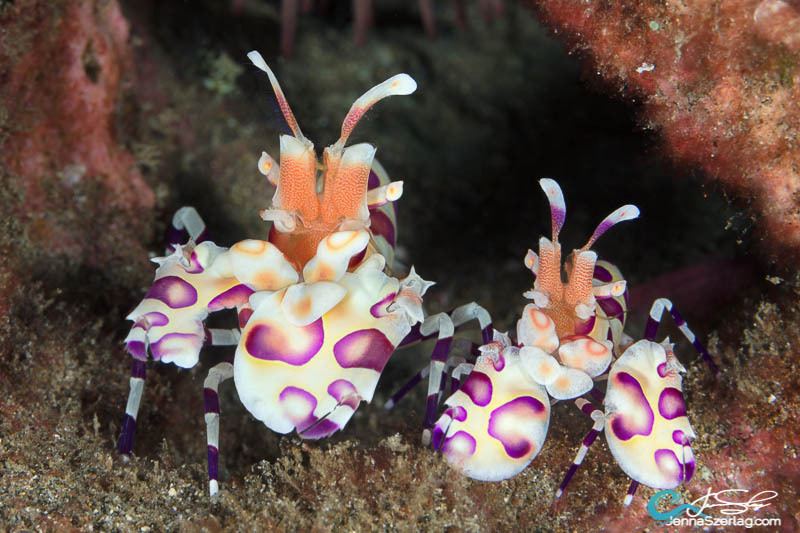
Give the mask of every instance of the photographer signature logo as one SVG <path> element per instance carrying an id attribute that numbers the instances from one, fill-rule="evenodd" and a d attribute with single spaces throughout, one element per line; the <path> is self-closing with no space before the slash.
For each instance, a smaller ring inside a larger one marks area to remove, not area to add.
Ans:
<path id="1" fill-rule="evenodd" d="M 649 501 L 647 505 L 648 512 L 653 519 L 658 521 L 658 525 L 722 526 L 735 525 L 750 527 L 757 525 L 780 525 L 780 518 L 758 518 L 750 516 L 746 517 L 741 515 L 750 512 L 756 512 L 771 505 L 770 501 L 778 496 L 777 492 L 770 490 L 761 491 L 751 496 L 749 489 L 727 489 L 714 492 L 709 488 L 706 494 L 688 503 L 682 503 L 682 496 L 676 490 L 663 490 L 656 493 Z M 705 512 L 712 510 L 718 512 L 723 516 L 715 517 Z"/>

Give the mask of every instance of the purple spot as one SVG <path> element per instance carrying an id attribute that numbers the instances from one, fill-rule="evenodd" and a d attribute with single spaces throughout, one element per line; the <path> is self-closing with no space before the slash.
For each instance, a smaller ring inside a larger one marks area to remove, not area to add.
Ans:
<path id="1" fill-rule="evenodd" d="M 624 441 L 632 438 L 637 435 L 647 436 L 652 432 L 654 421 L 654 414 L 648 402 L 638 381 L 632 376 L 625 372 L 619 372 L 613 378 L 613 386 L 619 387 L 621 393 L 625 396 L 624 403 L 620 408 L 621 412 L 613 416 L 611 423 L 611 428 L 617 438 Z"/>
<path id="2" fill-rule="evenodd" d="M 442 446 L 442 452 L 447 455 L 452 455 L 458 458 L 465 458 L 474 454 L 476 447 L 476 439 L 464 431 L 459 431 L 454 434 L 445 440 Z"/>
<path id="3" fill-rule="evenodd" d="M 140 341 L 131 341 L 126 344 L 126 348 L 129 354 L 138 359 L 143 361 L 147 360 L 147 355 L 144 342 Z"/>
<path id="4" fill-rule="evenodd" d="M 247 302 L 248 298 L 254 291 L 245 285 L 241 284 L 233 287 L 225 291 L 218 295 L 209 302 L 208 307 L 209 311 L 214 311 L 226 308 L 232 308 Z"/>
<path id="5" fill-rule="evenodd" d="M 395 246 L 395 227 L 390 218 L 378 209 L 372 209 L 370 212 L 370 217 L 371 221 L 369 229 L 375 235 L 380 235 L 384 237 L 392 248 Z"/>
<path id="6" fill-rule="evenodd" d="M 392 302 L 397 294 L 393 292 L 375 304 L 370 308 L 370 312 L 373 317 L 377 318 L 381 318 L 385 316 L 390 313 L 386 309 Z"/>
<path id="7" fill-rule="evenodd" d="M 456 406 L 450 408 L 445 411 L 445 414 L 447 414 L 453 419 L 462 422 L 466 421 L 467 417 L 467 412 L 465 408 L 461 406 Z"/>
<path id="8" fill-rule="evenodd" d="M 656 465 L 663 477 L 672 479 L 671 484 L 667 487 L 662 488 L 672 488 L 680 484 L 684 477 L 683 465 L 679 461 L 676 455 L 672 450 L 666 449 L 658 449 L 654 454 Z"/>
<path id="9" fill-rule="evenodd" d="M 668 372 L 667 370 L 667 366 L 666 362 L 662 362 L 664 363 L 659 364 L 657 368 L 658 375 L 662 378 L 666 376 Z"/>
<path id="10" fill-rule="evenodd" d="M 200 264 L 196 254 L 193 250 L 189 259 L 190 266 L 188 267 L 182 265 L 185 271 L 190 274 L 196 274 L 201 273 L 205 270 Z"/>
<path id="11" fill-rule="evenodd" d="M 283 409 L 284 414 L 295 426 L 301 438 L 315 439 L 328 436 L 340 429 L 336 423 L 327 419 L 320 420 L 312 414 L 317 405 L 317 400 L 311 393 L 296 387 L 288 386 L 279 394 L 279 401 Z"/>
<path id="12" fill-rule="evenodd" d="M 669 387 L 661 392 L 659 399 L 659 412 L 664 419 L 671 420 L 686 415 L 686 409 L 684 401 L 682 397 L 681 391 L 675 388 Z"/>
<path id="13" fill-rule="evenodd" d="M 593 273 L 593 278 L 605 283 L 613 281 L 613 277 L 611 272 L 604 267 L 596 264 Z"/>
<path id="14" fill-rule="evenodd" d="M 521 429 L 527 426 L 532 421 L 540 420 L 546 412 L 545 406 L 538 399 L 528 396 L 524 396 L 515 399 L 493 410 L 489 418 L 488 429 L 489 435 L 501 442 L 506 452 L 511 458 L 518 459 L 534 451 L 536 444 L 525 435 Z"/>
<path id="15" fill-rule="evenodd" d="M 312 421 L 304 425 L 300 425 L 297 427 L 300 437 L 306 439 L 315 439 L 324 438 L 329 436 L 341 429 L 338 424 L 328 419 L 324 419 L 320 421 L 314 416 Z"/>
<path id="16" fill-rule="evenodd" d="M 353 384 L 349 381 L 342 379 L 340 379 L 333 382 L 328 386 L 327 391 L 332 397 L 336 399 L 338 404 L 350 406 L 354 410 L 357 408 L 361 400 L 361 398 Z"/>
<path id="17" fill-rule="evenodd" d="M 245 348 L 250 355 L 258 359 L 280 361 L 295 366 L 300 366 L 311 360 L 320 350 L 324 342 L 324 332 L 321 318 L 308 325 L 300 327 L 284 322 L 277 323 L 269 321 L 262 321 L 253 326 L 246 335 Z"/>
<path id="18" fill-rule="evenodd" d="M 503 370 L 505 366 L 506 362 L 505 357 L 501 354 L 503 353 L 499 353 L 496 361 L 492 358 L 492 363 L 495 370 L 499 372 Z"/>
<path id="19" fill-rule="evenodd" d="M 304 421 L 313 416 L 313 412 L 317 404 L 316 398 L 310 393 L 300 388 L 292 386 L 288 386 L 283 389 L 279 395 L 279 402 L 283 409 L 285 416 L 296 425 Z"/>
<path id="20" fill-rule="evenodd" d="M 345 336 L 334 345 L 334 357 L 342 368 L 367 368 L 381 373 L 395 346 L 390 342 L 382 332 L 377 329 L 372 328 L 356 331 Z"/>
<path id="21" fill-rule="evenodd" d="M 154 360 L 159 360 L 166 356 L 179 355 L 185 352 L 198 353 L 203 345 L 203 336 L 190 333 L 170 333 L 163 336 L 156 342 L 150 344 L 150 351 Z"/>
<path id="22" fill-rule="evenodd" d="M 464 392 L 471 400 L 476 405 L 481 406 L 485 406 L 489 404 L 491 400 L 493 390 L 491 380 L 486 374 L 478 371 L 473 371 L 464 383 L 459 390 Z"/>
<path id="23" fill-rule="evenodd" d="M 197 291 L 191 284 L 179 277 L 175 276 L 166 276 L 155 281 L 144 298 L 150 298 L 162 301 L 169 307 L 174 309 L 188 307 L 194 305 L 197 301 Z"/>
<path id="24" fill-rule="evenodd" d="M 438 450 L 441 446 L 445 433 L 441 428 L 438 422 L 437 423 L 433 430 L 432 441 L 432 445 L 434 449 Z"/>
<path id="25" fill-rule="evenodd" d="M 156 327 L 163 326 L 169 323 L 168 317 L 162 313 L 154 311 L 141 315 L 136 321 L 133 327 L 139 327 L 148 331 L 151 327 Z"/>
<path id="26" fill-rule="evenodd" d="M 689 445 L 690 443 L 688 438 L 682 430 L 674 431 L 672 436 L 673 440 L 676 444 L 685 445 Z"/>
<path id="27" fill-rule="evenodd" d="M 695 461 L 692 456 L 684 465 L 684 476 L 683 481 L 688 482 L 692 478 L 695 471 Z"/>
<path id="28" fill-rule="evenodd" d="M 624 315 L 624 311 L 622 306 L 615 298 L 612 297 L 608 298 L 599 298 L 595 300 L 607 317 L 612 318 L 619 318 L 621 321 Z"/>

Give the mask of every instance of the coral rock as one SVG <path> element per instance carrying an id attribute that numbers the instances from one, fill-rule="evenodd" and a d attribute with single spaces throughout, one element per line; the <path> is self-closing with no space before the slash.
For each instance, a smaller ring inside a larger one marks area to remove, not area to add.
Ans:
<path id="1" fill-rule="evenodd" d="M 588 53 L 593 71 L 621 89 L 627 96 L 643 101 L 646 121 L 661 130 L 668 152 L 680 161 L 700 168 L 754 208 L 761 226 L 770 236 L 775 252 L 789 252 L 797 263 L 800 258 L 800 150 L 797 145 L 797 126 L 800 121 L 800 13 L 795 4 L 780 0 L 716 2 L 611 2 L 567 0 L 544 0 L 537 7 L 543 19 L 557 34 L 566 36 L 574 48 Z"/>
<path id="2" fill-rule="evenodd" d="M 90 219 L 98 213 L 111 213 L 119 209 L 151 208 L 154 202 L 153 192 L 140 176 L 134 157 L 120 142 L 116 133 L 123 77 L 132 64 L 128 40 L 129 27 L 116 1 L 45 2 L 29 1 L 6 5 L 0 11 L 0 138 L 3 148 L 0 164 L 21 178 L 24 200 L 19 217 L 33 223 L 33 233 L 42 237 L 41 242 L 53 251 L 84 250 L 90 243 L 76 243 L 61 220 L 52 218 L 51 214 L 71 210 L 73 220 Z M 97 190 L 96 183 L 100 184 L 100 201 L 87 201 L 80 196 L 87 190 Z"/>

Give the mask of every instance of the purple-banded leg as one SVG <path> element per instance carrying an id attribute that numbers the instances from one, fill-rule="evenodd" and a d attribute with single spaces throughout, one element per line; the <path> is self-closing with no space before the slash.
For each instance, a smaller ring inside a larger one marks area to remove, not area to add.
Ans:
<path id="1" fill-rule="evenodd" d="M 639 485 L 639 482 L 632 480 L 624 500 L 624 504 L 626 507 L 630 506 L 636 491 Z"/>
<path id="2" fill-rule="evenodd" d="M 130 387 L 122 429 L 118 445 L 120 454 L 125 458 L 130 455 L 132 449 L 137 417 L 143 391 L 146 374 L 146 362 L 137 358 L 133 358 L 131 370 Z"/>
<path id="3" fill-rule="evenodd" d="M 204 328 L 205 336 L 205 344 L 215 346 L 234 346 L 238 345 L 241 338 L 241 330 L 237 328 L 227 329 Z"/>
<path id="4" fill-rule="evenodd" d="M 119 452 L 124 457 L 131 455 L 136 426 L 136 421 L 141 401 L 146 375 L 146 361 L 137 357 L 133 357 L 131 370 L 130 387 L 122 429 L 118 445 Z M 237 345 L 241 336 L 240 330 L 236 328 L 232 329 L 213 329 L 205 328 L 205 337 L 204 344 L 217 346 L 230 345 Z M 142 356 L 147 357 L 146 351 L 142 348 Z"/>
<path id="5" fill-rule="evenodd" d="M 175 250 L 175 246 L 186 242 L 186 237 L 197 243 L 207 240 L 206 229 L 206 225 L 194 207 L 188 206 L 184 206 L 177 210 L 173 216 L 172 223 L 169 232 L 168 239 L 167 254 L 171 254 Z"/>
<path id="6" fill-rule="evenodd" d="M 204 382 L 204 407 L 207 430 L 208 465 L 209 489 L 210 495 L 213 496 L 219 491 L 218 476 L 219 450 L 219 422 L 220 412 L 218 390 L 222 382 L 233 377 L 233 364 L 225 362 L 217 365 L 212 368 Z"/>
<path id="7" fill-rule="evenodd" d="M 438 331 L 439 335 L 431 355 L 426 412 L 422 440 L 424 445 L 430 444 L 432 432 L 436 419 L 438 406 L 446 386 L 448 356 L 452 345 L 455 328 L 475 319 L 480 324 L 482 341 L 485 344 L 492 341 L 492 326 L 491 319 L 487 311 L 476 303 L 472 302 L 455 308 L 450 314 L 440 313 L 427 317 L 420 327 L 420 334 L 428 338 Z"/>
<path id="8" fill-rule="evenodd" d="M 447 365 L 448 370 L 452 368 L 450 375 L 450 393 L 452 394 L 460 388 L 461 382 L 461 376 L 470 373 L 474 365 L 468 364 L 465 358 L 460 356 L 452 356 L 448 358 Z"/>
<path id="9" fill-rule="evenodd" d="M 428 364 L 419 371 L 407 382 L 390 397 L 390 399 L 385 402 L 384 407 L 385 410 L 389 410 L 393 408 L 396 403 L 428 376 L 430 368 L 429 368 Z"/>
<path id="10" fill-rule="evenodd" d="M 427 317 L 420 327 L 420 333 L 425 336 L 431 335 L 437 331 L 439 335 L 431 355 L 426 410 L 422 440 L 424 445 L 429 444 L 439 402 L 446 383 L 446 361 L 453 341 L 454 329 L 454 323 L 447 313 L 439 313 L 434 315 Z"/>
<path id="11" fill-rule="evenodd" d="M 605 416 L 602 410 L 593 405 L 592 403 L 582 398 L 577 398 L 574 403 L 586 414 L 591 417 L 594 422 L 593 426 L 584 439 L 578 452 L 572 464 L 569 468 L 559 488 L 556 493 L 556 498 L 560 498 L 569 482 L 578 468 L 581 464 L 589 448 L 598 436 L 603 430 L 605 423 Z"/>
<path id="12" fill-rule="evenodd" d="M 714 376 L 719 375 L 719 369 L 713 360 L 705 347 L 696 337 L 683 318 L 673 306 L 672 302 L 666 298 L 659 298 L 652 303 L 644 337 L 647 340 L 654 341 L 665 309 L 669 311 L 675 323 L 683 334 L 692 344 L 696 351 L 701 355 L 708 365 Z"/>
<path id="13" fill-rule="evenodd" d="M 449 315 L 454 332 L 460 329 L 463 325 L 472 320 L 477 320 L 481 331 L 481 344 L 486 344 L 492 341 L 492 324 L 490 314 L 476 303 L 472 302 L 455 308 Z M 424 379 L 429 376 L 433 365 L 426 366 L 415 374 L 410 380 L 394 393 L 388 401 L 384 404 L 384 408 L 388 410 L 394 407 L 396 403 Z M 401 347 L 430 339 L 439 331 L 434 328 L 422 331 L 424 322 L 414 326 L 410 332 L 398 346 Z M 436 346 L 433 353 L 436 354 Z M 447 352 L 443 356 L 447 358 Z M 436 323 L 428 323 L 432 325 Z"/>

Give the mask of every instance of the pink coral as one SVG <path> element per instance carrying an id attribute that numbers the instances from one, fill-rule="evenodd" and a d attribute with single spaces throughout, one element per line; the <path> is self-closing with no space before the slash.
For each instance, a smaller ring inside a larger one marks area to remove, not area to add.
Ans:
<path id="1" fill-rule="evenodd" d="M 9 171 L 24 179 L 24 212 L 18 213 L 23 219 L 33 220 L 44 245 L 52 251 L 65 250 L 71 247 L 86 248 L 86 243 L 77 243 L 61 224 L 47 221 L 47 213 L 77 207 L 81 217 L 92 218 L 96 211 L 153 207 L 154 195 L 139 173 L 134 156 L 117 140 L 115 132 L 123 76 L 132 66 L 128 37 L 128 25 L 116 1 L 76 2 L 17 2 L 0 17 L 0 103 L 6 114 L 6 136 L 0 161 Z M 53 188 L 70 191 L 93 182 L 101 183 L 107 205 L 80 205 L 80 200 L 67 195 L 75 204 L 59 206 L 52 193 Z"/>
<path id="2" fill-rule="evenodd" d="M 800 41 L 797 31 L 800 26 L 800 13 L 795 4 L 779 0 L 742 0 L 726 2 L 611 2 L 567 0 L 546 0 L 537 5 L 543 19 L 558 35 L 565 35 L 574 48 L 587 52 L 593 71 L 618 87 L 626 96 L 643 100 L 646 120 L 661 131 L 667 150 L 679 161 L 699 167 L 740 198 L 750 202 L 760 218 L 761 227 L 769 233 L 776 252 L 789 252 L 797 262 L 800 257 L 800 152 L 796 143 L 800 118 Z"/>

